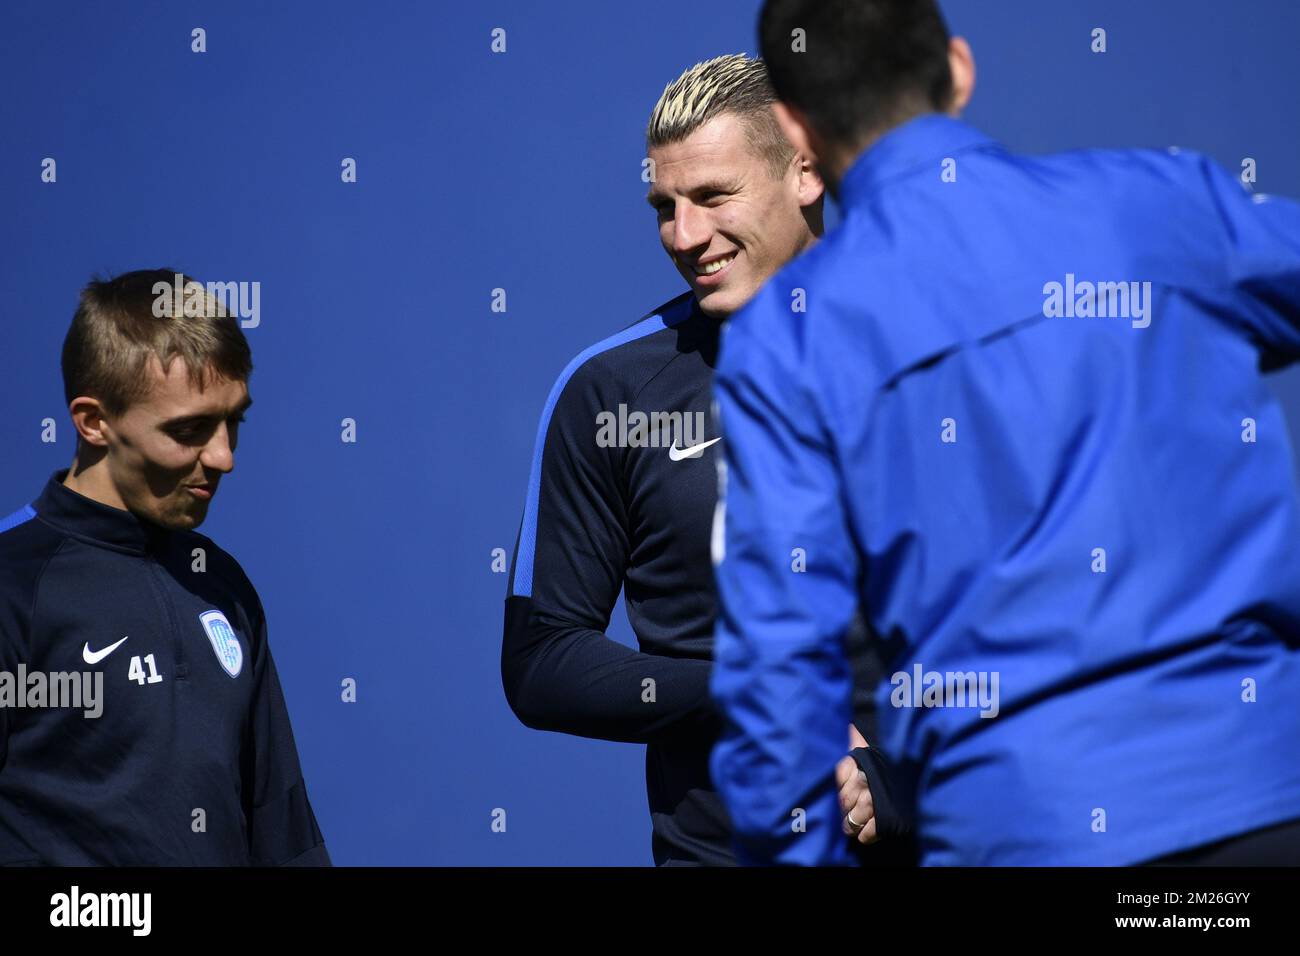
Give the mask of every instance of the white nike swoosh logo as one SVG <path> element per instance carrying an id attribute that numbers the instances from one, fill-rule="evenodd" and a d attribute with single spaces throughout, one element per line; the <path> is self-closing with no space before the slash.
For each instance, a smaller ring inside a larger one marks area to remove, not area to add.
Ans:
<path id="1" fill-rule="evenodd" d="M 671 460 L 678 461 L 696 454 L 700 452 L 721 440 L 721 436 L 709 441 L 683 449 L 679 449 L 674 445 L 670 447 L 669 455 Z"/>
<path id="2" fill-rule="evenodd" d="M 88 664 L 97 664 L 108 656 L 130 637 L 125 635 L 122 639 L 98 652 L 92 652 L 87 641 L 83 648 L 83 660 Z"/>

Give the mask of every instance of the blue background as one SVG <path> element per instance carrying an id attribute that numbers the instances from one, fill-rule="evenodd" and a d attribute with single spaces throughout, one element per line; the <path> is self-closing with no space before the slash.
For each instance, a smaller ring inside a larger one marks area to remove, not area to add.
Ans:
<path id="1" fill-rule="evenodd" d="M 262 325 L 248 331 L 257 368 L 234 476 L 224 482 L 204 530 L 239 558 L 261 593 L 313 804 L 337 864 L 649 864 L 642 747 L 528 731 L 508 711 L 498 673 L 505 575 L 492 570 L 492 549 L 514 547 L 538 416 L 552 381 L 573 355 L 684 289 L 661 248 L 640 177 L 644 121 L 663 87 L 691 64 L 726 52 L 755 52 L 756 0 L 617 4 L 593 0 L 456 3 L 4 2 L 0 27 L 0 515 L 34 498 L 49 474 L 71 462 L 75 436 L 63 406 L 57 356 L 80 289 L 91 274 L 173 265 L 207 281 L 260 281 Z M 1074 2 L 945 2 L 951 28 L 973 43 L 979 80 L 967 119 L 1019 150 L 1037 152 L 1091 146 L 1180 146 L 1208 152 L 1233 171 L 1255 157 L 1259 190 L 1300 197 L 1300 129 L 1295 106 L 1300 5 L 1279 0 L 1237 9 L 1213 0 Z M 1300 372 L 1272 378 L 1287 406 L 1294 440 L 1300 437 Z M 1094 26 L 1108 30 L 1108 52 L 1089 52 Z M 358 160 L 358 183 L 340 182 L 342 158 Z M 342 418 L 357 419 L 358 443 L 340 442 Z M 191 53 L 191 28 L 206 28 L 208 52 Z M 358 702 L 340 702 L 342 678 L 358 680 Z M 41 183 L 41 160 L 57 159 L 58 183 Z M 59 421 L 57 443 L 40 442 L 43 418 Z M 490 52 L 492 28 L 507 30 L 507 53 Z M 506 313 L 490 311 L 495 287 L 507 290 Z M 507 810 L 507 832 L 492 833 L 492 811 Z M 611 635 L 632 642 L 621 607 Z"/>

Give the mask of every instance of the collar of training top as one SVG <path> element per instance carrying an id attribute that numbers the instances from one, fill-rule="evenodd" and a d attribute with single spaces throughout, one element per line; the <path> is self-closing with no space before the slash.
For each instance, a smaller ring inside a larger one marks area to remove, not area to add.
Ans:
<path id="1" fill-rule="evenodd" d="M 940 113 L 928 113 L 914 118 L 887 132 L 859 155 L 843 176 L 839 184 L 839 203 L 846 207 L 863 202 L 889 180 L 929 163 L 934 163 L 935 183 L 940 182 L 940 162 L 967 148 L 994 143 L 992 139 L 968 124 Z"/>
<path id="2" fill-rule="evenodd" d="M 84 496 L 68 488 L 62 483 L 68 472 L 66 468 L 54 473 L 33 505 L 39 517 L 63 532 L 93 543 L 136 553 L 157 549 L 172 533 L 168 530 L 141 519 L 129 511 L 107 505 Z"/>

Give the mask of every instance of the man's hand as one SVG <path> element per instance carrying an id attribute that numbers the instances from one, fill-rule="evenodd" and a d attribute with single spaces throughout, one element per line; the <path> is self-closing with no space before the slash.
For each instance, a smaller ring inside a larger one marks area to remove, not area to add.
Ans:
<path id="1" fill-rule="evenodd" d="M 836 780 L 839 787 L 839 799 L 841 811 L 844 815 L 842 825 L 844 833 L 864 844 L 873 843 L 878 839 L 872 796 L 865 776 L 851 756 L 845 756 L 836 765 Z M 855 726 L 849 725 L 849 749 L 869 746 Z"/>

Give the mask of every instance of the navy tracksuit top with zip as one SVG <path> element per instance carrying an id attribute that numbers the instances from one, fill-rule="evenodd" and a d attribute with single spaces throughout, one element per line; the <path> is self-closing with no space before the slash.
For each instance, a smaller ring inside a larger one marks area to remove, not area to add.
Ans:
<path id="1" fill-rule="evenodd" d="M 0 672 L 102 673 L 102 714 L 88 718 L 82 709 L 0 707 L 0 865 L 329 865 L 329 858 L 309 803 L 279 679 L 267 644 L 265 617 L 257 594 L 236 561 L 201 533 L 170 531 L 78 494 L 61 484 L 67 470 L 54 474 L 37 501 L 0 521 Z"/>
<path id="2" fill-rule="evenodd" d="M 709 776 L 709 756 L 723 726 L 709 694 L 716 601 L 709 545 L 718 484 L 715 466 L 720 444 L 710 405 L 721 322 L 704 314 L 689 291 L 669 301 L 635 324 L 581 352 L 557 379 L 541 416 L 506 604 L 502 659 L 503 682 L 511 708 L 530 727 L 601 739 L 646 744 L 646 774 L 654 859 L 657 864 L 734 865 L 730 820 Z M 865 632 L 850 634 L 849 645 L 858 680 L 856 724 L 870 739 L 874 726 L 871 693 L 880 665 L 866 650 Z M 621 589 L 639 650 L 628 648 L 604 635 Z"/>

